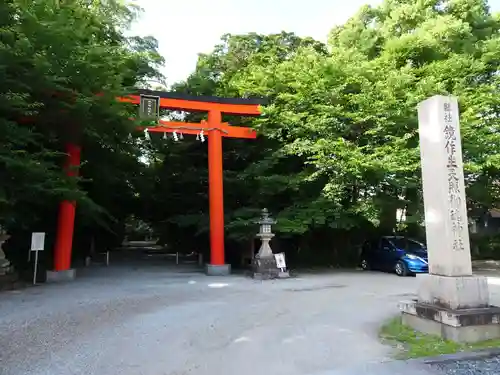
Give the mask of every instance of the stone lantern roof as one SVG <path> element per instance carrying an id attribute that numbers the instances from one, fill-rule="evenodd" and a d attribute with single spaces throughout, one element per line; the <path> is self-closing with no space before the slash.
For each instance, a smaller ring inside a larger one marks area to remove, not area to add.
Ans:
<path id="1" fill-rule="evenodd" d="M 263 225 L 269 225 L 276 224 L 277 221 L 271 218 L 267 208 L 263 208 L 261 212 L 261 217 L 259 221 L 257 221 L 258 224 Z"/>

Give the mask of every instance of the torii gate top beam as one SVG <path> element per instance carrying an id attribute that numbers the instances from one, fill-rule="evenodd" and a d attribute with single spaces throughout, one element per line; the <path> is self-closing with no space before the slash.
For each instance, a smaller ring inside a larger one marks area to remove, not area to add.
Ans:
<path id="1" fill-rule="evenodd" d="M 237 115 L 257 116 L 261 114 L 259 107 L 265 104 L 265 100 L 256 98 L 226 98 L 207 96 L 196 96 L 178 93 L 148 90 L 136 90 L 136 94 L 124 96 L 119 98 L 120 101 L 140 105 L 141 95 L 155 96 L 160 98 L 159 102 L 160 108 L 164 108 L 176 110 L 203 112 L 217 111 L 221 113 Z"/>

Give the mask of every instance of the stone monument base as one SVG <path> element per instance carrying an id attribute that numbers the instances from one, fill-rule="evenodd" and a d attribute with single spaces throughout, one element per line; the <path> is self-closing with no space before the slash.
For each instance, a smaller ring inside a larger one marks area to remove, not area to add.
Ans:
<path id="1" fill-rule="evenodd" d="M 46 274 L 46 282 L 49 283 L 61 282 L 70 281 L 74 280 L 76 276 L 76 270 L 74 269 L 68 269 L 70 270 L 58 271 L 47 271 Z"/>
<path id="2" fill-rule="evenodd" d="M 231 271 L 231 265 L 229 264 L 219 265 L 205 264 L 205 274 L 209 276 L 225 276 L 230 275 Z"/>
<path id="3" fill-rule="evenodd" d="M 500 337 L 500 308 L 489 305 L 489 291 L 487 278 L 482 276 L 464 276 L 452 277 L 429 274 L 417 275 L 420 282 L 418 293 L 418 300 L 403 302 L 399 305 L 402 312 L 402 323 L 424 333 L 437 335 L 445 339 L 460 342 L 477 342 Z"/>
<path id="4" fill-rule="evenodd" d="M 402 323 L 422 333 L 437 335 L 444 339 L 459 342 L 471 343 L 500 338 L 500 308 L 491 306 L 482 308 L 454 310 L 421 303 L 416 301 L 401 302 L 400 308 L 402 312 Z"/>

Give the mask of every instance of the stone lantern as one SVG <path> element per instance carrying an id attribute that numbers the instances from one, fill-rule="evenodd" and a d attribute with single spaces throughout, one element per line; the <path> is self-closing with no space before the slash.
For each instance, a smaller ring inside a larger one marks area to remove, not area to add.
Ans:
<path id="1" fill-rule="evenodd" d="M 280 272 L 277 266 L 276 260 L 269 243 L 274 236 L 271 226 L 277 222 L 270 217 L 268 210 L 265 207 L 262 211 L 261 218 L 256 223 L 260 225 L 259 233 L 255 236 L 261 239 L 261 246 L 256 256 L 254 257 L 252 265 L 252 273 L 254 278 L 269 279 L 279 277 Z"/>
<path id="2" fill-rule="evenodd" d="M 269 244 L 270 240 L 274 237 L 274 235 L 271 230 L 271 225 L 275 224 L 276 220 L 272 219 L 269 214 L 267 208 L 263 208 L 260 220 L 256 222 L 260 225 L 260 229 L 258 234 L 255 236 L 261 239 L 262 243 L 257 256 L 261 258 L 273 257 L 273 253 L 271 248 Z"/>

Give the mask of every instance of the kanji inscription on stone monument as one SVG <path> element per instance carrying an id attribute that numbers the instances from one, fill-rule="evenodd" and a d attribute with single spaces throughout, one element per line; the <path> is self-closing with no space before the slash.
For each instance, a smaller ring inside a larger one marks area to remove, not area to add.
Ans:
<path id="1" fill-rule="evenodd" d="M 420 143 L 427 246 L 429 250 L 429 263 L 430 273 L 449 276 L 466 275 L 471 275 L 469 239 L 466 203 L 458 106 L 457 99 L 453 97 L 435 96 L 419 104 L 419 121 Z"/>
<path id="2" fill-rule="evenodd" d="M 456 156 L 457 152 L 457 134 L 455 126 L 453 124 L 453 116 L 451 104 L 447 102 L 443 103 L 444 136 L 445 148 L 447 155 L 447 163 L 448 191 L 449 213 L 453 236 L 452 246 L 454 251 L 463 251 L 465 248 L 463 238 L 461 237 L 464 227 L 464 219 L 461 212 L 461 197 L 463 195 L 460 189 L 458 165 Z"/>

